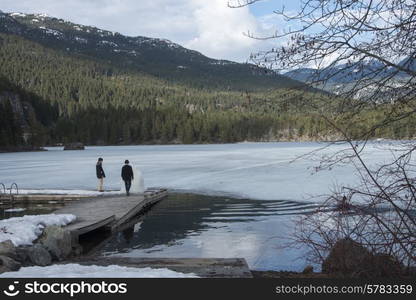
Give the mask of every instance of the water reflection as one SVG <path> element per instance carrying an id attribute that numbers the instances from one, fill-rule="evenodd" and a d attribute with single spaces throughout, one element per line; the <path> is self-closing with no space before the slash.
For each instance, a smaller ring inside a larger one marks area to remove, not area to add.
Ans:
<path id="1" fill-rule="evenodd" d="M 251 268 L 260 269 L 278 269 L 299 270 L 304 267 L 305 261 L 294 261 L 302 255 L 301 250 L 281 248 L 285 239 L 292 234 L 293 222 L 297 215 L 311 212 L 317 206 L 312 203 L 285 201 L 265 201 L 242 199 L 231 199 L 190 194 L 173 194 L 153 208 L 140 223 L 134 225 L 110 238 L 99 253 L 105 255 L 119 255 L 133 257 L 245 257 Z"/>
<path id="2" fill-rule="evenodd" d="M 131 227 L 130 227 L 122 231 L 122 235 L 127 244 L 130 244 L 130 241 L 131 243 L 134 236 L 134 226 L 133 226 Z"/>

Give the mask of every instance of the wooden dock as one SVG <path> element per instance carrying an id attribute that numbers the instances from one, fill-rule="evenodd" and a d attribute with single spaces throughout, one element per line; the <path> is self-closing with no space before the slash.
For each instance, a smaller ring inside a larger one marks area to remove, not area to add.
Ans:
<path id="1" fill-rule="evenodd" d="M 83 258 L 73 261 L 82 265 L 97 265 L 101 266 L 116 265 L 137 268 L 143 268 L 147 267 L 156 268 L 167 268 L 174 271 L 184 273 L 192 273 L 203 278 L 252 278 L 252 274 L 244 258 L 140 258 L 118 257 L 96 257 L 94 258 Z"/>
<path id="2" fill-rule="evenodd" d="M 140 213 L 150 206 L 156 203 L 168 195 L 167 189 L 160 189 L 158 190 L 148 190 L 143 194 L 139 195 L 121 196 L 108 196 L 84 198 L 78 201 L 71 202 L 64 207 L 55 211 L 56 214 L 72 214 L 77 217 L 76 221 L 66 226 L 65 229 L 70 231 L 73 241 L 77 242 L 80 235 L 87 233 L 100 228 L 108 230 L 115 231 L 124 223 L 134 216 Z"/>
<path id="3" fill-rule="evenodd" d="M 62 195 L 48 194 L 11 194 L 13 195 L 6 194 L 2 194 L 0 197 L 0 204 L 8 205 L 21 204 L 52 204 L 61 203 L 61 204 L 69 202 L 76 201 L 87 198 L 89 198 L 92 196 L 80 195 L 76 195 L 66 194 Z"/>

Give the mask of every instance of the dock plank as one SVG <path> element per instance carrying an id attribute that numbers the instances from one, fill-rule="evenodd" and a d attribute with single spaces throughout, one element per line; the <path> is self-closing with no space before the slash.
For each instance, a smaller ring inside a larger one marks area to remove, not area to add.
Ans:
<path id="1" fill-rule="evenodd" d="M 7 194 L 2 194 L 0 197 L 0 201 L 15 204 L 32 204 L 37 203 L 42 204 L 55 203 L 55 202 L 59 203 L 63 203 L 67 202 L 76 201 L 90 197 L 83 195 L 73 195 L 67 194 L 63 195 L 43 194 L 15 194 L 11 195 Z"/>
<path id="2" fill-rule="evenodd" d="M 115 265 L 140 268 L 148 267 L 155 268 L 167 268 L 174 271 L 185 273 L 193 273 L 200 277 L 207 278 L 252 278 L 252 274 L 244 258 L 154 258 L 132 257 L 97 257 L 93 258 L 82 258 L 74 262 L 84 265 L 98 265 L 102 266 Z"/>
<path id="3" fill-rule="evenodd" d="M 85 198 L 75 202 L 72 202 L 66 206 L 55 211 L 56 214 L 74 214 L 77 218 L 75 222 L 65 227 L 69 231 L 75 240 L 81 235 L 102 227 L 106 227 L 114 231 L 125 222 L 137 214 L 147 206 L 159 201 L 168 194 L 166 190 L 158 190 L 156 191 L 148 191 L 144 194 L 127 196 L 108 196 Z"/>

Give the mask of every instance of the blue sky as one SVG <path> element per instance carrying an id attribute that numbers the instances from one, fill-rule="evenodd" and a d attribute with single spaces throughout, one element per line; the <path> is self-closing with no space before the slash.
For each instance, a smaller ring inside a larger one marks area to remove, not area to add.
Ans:
<path id="1" fill-rule="evenodd" d="M 276 45 L 285 41 L 259 41 L 248 38 L 243 33 L 251 32 L 263 36 L 285 28 L 286 24 L 283 20 L 275 17 L 272 12 L 275 8 L 281 8 L 283 4 L 290 10 L 296 10 L 301 0 L 267 0 L 258 2 L 248 7 L 233 9 L 227 8 L 227 0 L 86 0 L 1 0 L 0 9 L 6 12 L 43 13 L 86 25 L 90 25 L 132 36 L 140 35 L 159 38 L 167 38 L 188 48 L 199 51 L 210 57 L 238 61 L 246 61 L 250 53 L 276 46 Z"/>
<path id="2" fill-rule="evenodd" d="M 260 1 L 254 4 L 249 7 L 250 11 L 256 16 L 261 16 L 269 14 L 274 10 L 277 9 L 281 9 L 284 5 L 285 9 L 292 10 L 296 10 L 298 9 L 300 5 L 300 1 L 298 0 L 266 0 L 264 1 Z"/>

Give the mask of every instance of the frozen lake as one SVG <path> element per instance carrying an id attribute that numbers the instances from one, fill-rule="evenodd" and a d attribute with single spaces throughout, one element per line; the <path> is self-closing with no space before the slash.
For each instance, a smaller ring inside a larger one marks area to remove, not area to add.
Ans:
<path id="1" fill-rule="evenodd" d="M 244 257 L 252 269 L 267 270 L 302 270 L 307 264 L 302 248 L 296 249 L 282 247 L 293 234 L 294 223 L 300 215 L 312 211 L 320 199 L 319 195 L 328 193 L 337 184 L 349 185 L 356 180 L 353 165 L 342 165 L 329 171 L 313 172 L 313 168 L 320 163 L 309 158 L 295 159 L 323 146 L 317 143 L 243 143 L 243 144 L 143 146 L 88 147 L 83 151 L 64 151 L 60 148 L 51 148 L 46 152 L 16 153 L 0 154 L 0 181 L 9 185 L 15 181 L 21 189 L 44 189 L 49 190 L 76 189 L 80 192 L 90 193 L 96 187 L 95 164 L 98 157 L 103 157 L 106 176 L 105 189 L 120 190 L 120 170 L 124 160 L 128 159 L 143 172 L 146 187 L 166 187 L 178 191 L 152 209 L 143 222 L 139 222 L 110 238 L 100 252 L 104 255 L 143 257 Z M 364 155 L 371 165 L 384 162 L 390 153 L 381 149 L 379 144 L 369 144 Z M 12 212 L 0 211 L 4 217 L 38 213 L 29 209 L 22 212 Z M 332 146 L 324 152 L 330 154 L 342 149 L 342 146 Z"/>
<path id="2" fill-rule="evenodd" d="M 128 159 L 143 172 L 146 187 L 166 187 L 172 189 L 210 195 L 224 195 L 251 199 L 268 200 L 307 200 L 314 196 L 327 193 L 337 184 L 352 184 L 355 179 L 355 169 L 350 165 L 344 165 L 329 171 L 313 172 L 313 167 L 318 166 L 318 161 L 313 161 L 309 158 L 292 161 L 296 158 L 324 146 L 324 144 L 312 143 L 243 143 L 239 144 L 201 145 L 128 146 L 88 147 L 83 151 L 62 151 L 62 148 L 51 148 L 46 152 L 6 153 L 0 155 L 0 181 L 8 186 L 15 181 L 21 189 L 68 189 L 95 190 L 97 183 L 95 172 L 95 165 L 98 157 L 104 157 L 103 167 L 106 173 L 105 189 L 119 190 L 121 182 L 120 173 L 124 160 Z M 387 153 L 370 144 L 365 155 L 372 163 L 382 163 Z M 325 152 L 330 153 L 345 148 L 340 146 L 332 146 Z"/>

